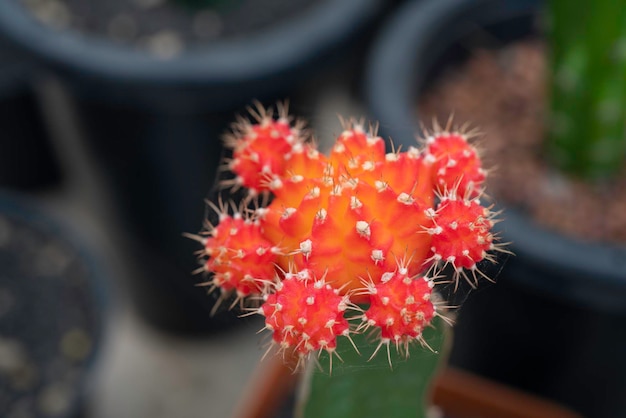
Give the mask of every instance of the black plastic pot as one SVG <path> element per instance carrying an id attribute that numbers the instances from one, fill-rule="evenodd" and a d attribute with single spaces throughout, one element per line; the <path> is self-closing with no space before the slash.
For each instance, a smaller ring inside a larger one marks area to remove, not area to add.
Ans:
<path id="1" fill-rule="evenodd" d="M 626 318 L 626 247 L 584 243 L 546 230 L 514 208 L 505 208 L 504 221 L 499 225 L 503 241 L 510 241 L 515 257 L 502 258 L 495 285 L 484 284 L 470 295 L 460 310 L 451 359 L 452 364 L 559 401 L 590 417 L 626 417 L 626 329 L 623 325 Z M 420 128 L 416 107 L 418 97 L 444 69 L 463 60 L 474 46 L 484 46 L 485 40 L 501 44 L 536 32 L 540 3 L 535 1 L 459 0 L 435 0 L 407 4 L 387 23 L 370 56 L 365 86 L 372 118 L 379 121 L 382 134 L 393 138 L 395 144 L 411 145 Z"/>
<path id="2" fill-rule="evenodd" d="M 193 253 L 198 249 L 197 244 L 181 237 L 183 232 L 198 232 L 205 216 L 204 199 L 214 185 L 218 163 L 222 154 L 221 135 L 238 114 L 255 99 L 270 103 L 290 97 L 296 87 L 303 84 L 319 71 L 339 64 L 355 45 L 355 41 L 385 7 L 383 0 L 332 0 L 316 2 L 296 17 L 252 35 L 209 43 L 167 60 L 159 59 L 144 52 L 68 31 L 58 32 L 42 26 L 15 0 L 0 1 L 0 31 L 61 79 L 73 99 L 84 138 L 112 187 L 116 204 L 125 222 L 123 226 L 135 248 L 129 256 L 137 266 L 132 285 L 139 310 L 150 323 L 168 331 L 189 334 L 201 334 L 228 327 L 236 321 L 236 313 L 221 312 L 212 319 L 208 316 L 217 298 L 206 296 L 205 290 L 194 286 L 199 280 L 189 273 L 198 266 Z"/>
<path id="3" fill-rule="evenodd" d="M 330 0 L 315 2 L 302 13 L 290 20 L 281 22 L 258 33 L 215 41 L 196 47 L 170 59 L 162 59 L 141 51 L 92 36 L 87 36 L 71 31 L 59 31 L 42 26 L 17 0 L 10 0 L 0 3 L 0 30 L 17 44 L 60 72 L 71 78 L 71 85 L 79 89 L 81 96 L 104 98 L 122 105 L 135 104 L 160 109 L 187 109 L 213 111 L 236 108 L 249 103 L 250 99 L 274 98 L 277 92 L 283 93 L 294 84 L 304 80 L 304 75 L 318 72 L 332 53 L 346 53 L 346 48 L 355 45 L 350 42 L 372 23 L 384 8 L 385 2 L 378 0 Z"/>
<path id="4" fill-rule="evenodd" d="M 100 259 L 90 248 L 90 243 L 68 226 L 67 221 L 52 215 L 35 201 L 1 191 L 0 196 L 0 348 L 2 355 L 0 370 L 0 415 L 7 417 L 17 416 L 69 418 L 79 418 L 88 410 L 96 362 L 101 344 L 105 334 L 108 300 L 105 272 Z"/>

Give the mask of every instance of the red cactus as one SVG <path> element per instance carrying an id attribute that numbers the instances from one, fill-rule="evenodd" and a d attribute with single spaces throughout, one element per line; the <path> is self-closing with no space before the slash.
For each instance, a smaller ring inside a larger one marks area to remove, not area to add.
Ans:
<path id="1" fill-rule="evenodd" d="M 349 334 L 349 326 L 347 320 L 343 316 L 349 302 L 347 297 L 339 295 L 339 291 L 331 287 L 323 278 L 316 279 L 309 270 L 302 270 L 295 273 L 286 273 L 283 280 L 275 284 L 274 291 L 267 296 L 259 312 L 267 318 L 265 327 L 273 332 L 273 340 L 283 350 L 293 349 L 301 356 L 306 356 L 313 351 L 322 349 L 331 352 L 336 348 L 336 337 Z"/>
<path id="2" fill-rule="evenodd" d="M 274 280 L 275 275 L 274 264 L 277 260 L 278 248 L 262 236 L 259 221 L 244 218 L 240 213 L 231 216 L 221 213 L 219 224 L 209 231 L 209 237 L 205 242 L 205 253 L 208 257 L 205 265 L 206 271 L 214 273 L 210 284 L 226 292 L 235 291 L 238 297 L 244 297 L 254 293 L 259 293 L 266 284 Z"/>
<path id="3" fill-rule="evenodd" d="M 346 123 L 328 157 L 319 153 L 313 143 L 305 142 L 300 135 L 300 129 L 291 127 L 284 113 L 277 121 L 260 109 L 257 123 L 242 122 L 228 142 L 234 151 L 230 167 L 236 176 L 233 184 L 247 187 L 255 192 L 268 191 L 274 196 L 272 202 L 255 210 L 253 219 L 223 214 L 205 244 L 206 269 L 215 273 L 211 284 L 225 291 L 235 290 L 240 297 L 255 293 L 263 294 L 264 302 L 258 312 L 266 316 L 266 328 L 274 332 L 273 339 L 283 350 L 292 349 L 304 357 L 310 352 L 323 349 L 333 352 L 337 336 L 348 336 L 351 331 L 344 315 L 345 308 L 355 303 L 369 306 L 363 317 L 365 322 L 359 329 L 372 326 L 380 328 L 380 345 L 392 343 L 407 348 L 410 341 L 421 341 L 421 330 L 429 324 L 435 313 L 431 297 L 434 282 L 423 278 L 424 271 L 449 262 L 460 272 L 467 268 L 476 277 L 476 263 L 484 259 L 492 260 L 489 251 L 499 248 L 494 245 L 492 213 L 478 201 L 485 175 L 478 153 L 462 134 L 437 133 L 428 138 L 424 152 L 412 146 L 406 151 L 385 154 L 385 142 L 353 121 Z"/>
<path id="4" fill-rule="evenodd" d="M 362 316 L 363 328 L 376 327 L 380 330 L 380 342 L 378 349 L 384 344 L 394 343 L 396 347 L 403 346 L 405 353 L 408 354 L 408 345 L 413 341 L 417 341 L 423 344 L 422 332 L 435 315 L 435 308 L 431 299 L 434 282 L 426 277 L 422 276 L 411 277 L 405 267 L 401 266 L 394 272 L 387 272 L 383 274 L 379 283 L 369 283 L 366 288 L 370 298 L 370 306 Z"/>
<path id="5" fill-rule="evenodd" d="M 488 208 L 483 207 L 477 198 L 471 199 L 460 198 L 454 193 L 442 196 L 436 212 L 432 213 L 433 226 L 426 231 L 432 236 L 431 259 L 451 264 L 459 274 L 466 269 L 470 270 L 474 276 L 474 283 L 476 279 L 475 272 L 480 272 L 477 268 L 476 264 L 489 257 L 488 251 L 495 249 L 493 242 L 494 238 L 491 232 L 494 223 L 492 219 L 493 215 Z"/>
<path id="6" fill-rule="evenodd" d="M 385 156 L 383 139 L 366 133 L 357 126 L 349 126 L 338 138 L 329 158 L 315 156 L 318 163 L 311 172 L 302 171 L 295 182 L 292 178 L 286 179 L 275 193 L 275 199 L 269 207 L 262 209 L 261 223 L 266 235 L 286 248 L 292 248 L 292 253 L 278 262 L 285 268 L 292 262 L 299 268 L 311 269 L 317 276 L 325 275 L 328 281 L 348 291 L 361 287 L 359 277 L 376 276 L 395 268 L 396 258 L 409 253 L 416 259 L 425 259 L 430 247 L 429 241 L 415 232 L 429 223 L 424 211 L 432 206 L 434 197 L 429 173 L 418 153 L 392 154 Z M 409 268 L 416 275 L 423 267 L 419 264 L 412 264 Z M 354 296 L 355 302 L 367 302 L 367 296 Z M 321 163 L 324 167 L 320 176 Z"/>
<path id="7" fill-rule="evenodd" d="M 475 147 L 469 143 L 466 136 L 460 133 L 451 133 L 443 132 L 427 137 L 426 160 L 433 165 L 433 181 L 436 186 L 438 193 L 443 194 L 454 189 L 462 196 L 468 194 L 474 196 L 479 193 L 486 176 L 485 170 L 481 166 L 481 161 Z"/>
<path id="8" fill-rule="evenodd" d="M 303 141 L 300 135 L 300 130 L 291 127 L 286 115 L 276 120 L 261 110 L 259 117 L 260 123 L 253 124 L 243 121 L 237 125 L 234 133 L 227 138 L 227 143 L 233 150 L 233 155 L 228 168 L 237 175 L 231 183 L 236 187 L 246 187 L 252 194 L 272 188 L 272 181 L 284 176 L 289 156 Z"/>

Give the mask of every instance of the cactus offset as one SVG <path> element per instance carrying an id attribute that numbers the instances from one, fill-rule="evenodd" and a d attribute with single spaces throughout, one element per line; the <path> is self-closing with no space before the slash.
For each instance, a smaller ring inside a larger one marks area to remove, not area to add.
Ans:
<path id="1" fill-rule="evenodd" d="M 494 225 L 493 214 L 489 209 L 482 206 L 477 198 L 470 199 L 458 197 L 454 191 L 441 197 L 436 211 L 430 213 L 433 221 L 433 226 L 427 229 L 428 234 L 432 235 L 431 250 L 431 259 L 436 262 L 443 262 L 453 266 L 457 274 L 465 275 L 465 271 L 469 270 L 474 277 L 470 284 L 476 284 L 477 280 L 476 273 L 487 278 L 477 267 L 477 263 L 485 259 L 495 262 L 487 251 L 498 250 L 491 229 Z"/>
<path id="2" fill-rule="evenodd" d="M 205 269 L 214 274 L 209 283 L 227 293 L 235 291 L 239 299 L 256 293 L 264 302 L 252 310 L 265 316 L 267 329 L 273 332 L 273 341 L 283 350 L 293 350 L 303 359 L 313 352 L 321 350 L 333 352 L 339 337 L 346 337 L 372 327 L 380 330 L 377 346 L 393 344 L 407 356 L 409 343 L 415 341 L 427 345 L 421 334 L 437 314 L 431 298 L 435 282 L 423 275 L 434 275 L 448 262 L 463 276 L 468 269 L 476 281 L 477 263 L 484 259 L 493 261 L 492 250 L 498 250 L 491 232 L 493 213 L 479 201 L 485 176 L 478 153 L 464 134 L 455 132 L 436 132 L 429 136 L 424 150 L 412 146 L 407 151 L 386 153 L 384 140 L 354 121 L 346 122 L 329 155 L 319 154 L 314 143 L 305 140 L 301 124 L 292 127 L 284 109 L 276 120 L 271 113 L 261 109 L 255 113 L 256 122 L 240 121 L 227 141 L 234 155 L 228 166 L 235 178 L 225 184 L 250 190 L 250 195 L 272 195 L 271 203 L 256 208 L 248 215 L 220 213 L 220 219 L 205 241 Z M 348 319 L 363 319 L 359 326 L 348 327 Z"/>
<path id="3" fill-rule="evenodd" d="M 203 240 L 204 246 L 204 254 L 208 257 L 204 267 L 207 272 L 213 273 L 213 278 L 208 284 L 221 289 L 223 293 L 228 294 L 234 291 L 239 300 L 254 293 L 259 293 L 266 283 L 273 281 L 275 274 L 273 265 L 280 250 L 262 236 L 259 222 L 251 218 L 246 218 L 237 212 L 232 217 L 220 210 L 219 217 L 219 224 L 208 231 L 209 237 Z"/>
<path id="4" fill-rule="evenodd" d="M 364 329 L 375 327 L 380 330 L 380 341 L 373 355 L 379 350 L 382 345 L 386 345 L 389 357 L 389 344 L 393 342 L 398 350 L 402 346 L 405 356 L 408 356 L 409 343 L 416 341 L 423 345 L 428 345 L 423 338 L 422 332 L 430 323 L 436 312 L 432 299 L 433 280 L 425 276 L 411 277 L 405 267 L 400 265 L 396 271 L 385 273 L 378 284 L 371 283 L 367 285 L 367 292 L 370 297 L 370 304 L 368 309 L 361 317 Z"/>
<path id="5" fill-rule="evenodd" d="M 294 147 L 302 142 L 299 129 L 290 126 L 286 113 L 281 109 L 279 118 L 275 121 L 270 114 L 260 108 L 259 113 L 255 115 L 259 123 L 252 124 L 246 120 L 242 120 L 234 126 L 234 133 L 226 137 L 226 144 L 233 149 L 233 156 L 227 167 L 238 175 L 230 183 L 236 187 L 246 187 L 252 195 L 272 188 L 272 181 L 283 177 L 287 164 L 287 157 Z"/>
<path id="6" fill-rule="evenodd" d="M 348 336 L 349 330 L 347 319 L 343 315 L 348 306 L 348 296 L 340 296 L 338 290 L 333 288 L 322 278 L 311 277 L 311 272 L 305 269 L 295 273 L 286 273 L 281 281 L 275 284 L 273 292 L 267 295 L 259 312 L 266 317 L 266 328 L 273 332 L 273 341 L 277 343 L 281 350 L 295 349 L 301 359 L 305 358 L 313 351 L 324 349 L 332 354 L 336 346 L 336 337 L 342 335 Z"/>
<path id="7" fill-rule="evenodd" d="M 443 194 L 453 189 L 462 196 L 468 193 L 475 195 L 480 193 L 480 188 L 486 177 L 486 173 L 483 168 L 476 148 L 468 142 L 467 136 L 460 133 L 439 132 L 427 138 L 426 159 L 432 166 L 433 181 L 436 186 L 438 193 Z"/>

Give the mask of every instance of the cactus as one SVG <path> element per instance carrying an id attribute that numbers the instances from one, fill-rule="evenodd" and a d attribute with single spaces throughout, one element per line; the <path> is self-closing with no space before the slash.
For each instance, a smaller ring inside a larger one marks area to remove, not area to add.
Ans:
<path id="1" fill-rule="evenodd" d="M 463 132 L 436 131 L 429 134 L 422 145 L 386 153 L 384 140 L 354 120 L 347 121 L 328 156 L 319 152 L 300 121 L 293 124 L 283 106 L 276 115 L 261 108 L 252 113 L 253 121 L 241 118 L 225 141 L 233 152 L 225 167 L 234 173 L 233 179 L 224 183 L 228 188 L 249 190 L 244 205 L 228 213 L 228 205 L 211 205 L 219 216 L 218 225 L 209 225 L 203 238 L 202 270 L 212 275 L 205 284 L 220 290 L 222 299 L 234 294 L 235 302 L 250 298 L 251 312 L 265 317 L 265 329 L 272 333 L 272 343 L 283 353 L 296 356 L 298 367 L 305 369 L 320 356 L 331 365 L 324 372 L 331 375 L 333 360 L 363 363 L 381 361 L 379 351 L 391 371 L 395 360 L 400 359 L 406 371 L 389 372 L 388 378 L 413 380 L 423 358 L 408 359 L 413 344 L 435 352 L 443 345 L 443 323 L 448 321 L 438 287 L 450 282 L 441 273 L 446 265 L 452 265 L 455 288 L 463 278 L 473 287 L 483 275 L 479 263 L 496 261 L 492 251 L 504 250 L 491 232 L 494 222 L 492 210 L 480 202 L 486 171 L 482 168 L 479 154 Z M 332 416 L 343 409 L 324 397 L 324 374 L 308 373 L 311 389 L 307 400 L 318 405 L 307 416 Z M 331 381 L 363 386 L 362 379 L 374 388 L 377 373 L 366 367 L 360 372 L 341 373 Z M 424 375 L 415 387 L 408 383 L 405 389 L 417 394 L 425 392 Z M 377 396 L 377 407 L 384 416 L 387 396 Z M 422 408 L 422 402 L 411 401 L 411 408 Z M 429 360 L 427 369 L 433 373 L 435 361 Z M 348 344 L 352 353 L 339 350 Z M 437 322 L 437 330 L 429 330 Z"/>
<path id="2" fill-rule="evenodd" d="M 381 355 L 370 356 L 378 346 L 372 344 L 366 332 L 353 335 L 353 341 L 356 346 L 371 350 L 359 354 L 348 339 L 339 339 L 336 351 L 344 361 L 334 363 L 332 374 L 320 372 L 314 368 L 309 368 L 302 378 L 301 387 L 294 417 L 299 418 L 358 418 L 365 417 L 424 418 L 429 408 L 428 401 L 432 382 L 445 359 L 447 334 L 440 317 L 434 317 L 431 326 L 424 330 L 423 337 L 430 347 L 426 350 L 414 351 L 409 358 L 402 350 L 392 349 Z M 329 361 L 330 355 L 324 351 L 318 360 L 324 365 Z"/>
<path id="3" fill-rule="evenodd" d="M 294 349 L 302 359 L 311 352 L 323 349 L 332 354 L 336 346 L 337 336 L 344 335 L 349 336 L 349 324 L 343 313 L 347 309 L 348 297 L 339 295 L 339 289 L 335 289 L 322 278 L 313 278 L 308 270 L 302 270 L 296 273 L 285 273 L 284 278 L 275 284 L 271 293 L 267 295 L 259 312 L 266 317 L 266 324 L 265 328 L 273 332 L 273 341 L 283 350 Z"/>
<path id="4" fill-rule="evenodd" d="M 573 7 L 568 0 L 550 0 L 548 4 L 549 14 L 549 37 L 551 52 L 551 116 L 547 146 L 548 154 L 556 165 L 566 171 L 585 178 L 595 179 L 608 178 L 623 168 L 626 155 L 626 52 L 626 10 L 620 2 L 604 1 L 595 2 L 593 7 Z"/>
<path id="5" fill-rule="evenodd" d="M 273 264 L 276 260 L 277 248 L 263 238 L 259 222 L 249 218 L 245 218 L 240 211 L 230 216 L 222 208 L 219 212 L 219 225 L 209 228 L 209 237 L 203 240 L 204 252 L 208 257 L 204 269 L 213 273 L 213 277 L 209 284 L 226 292 L 235 291 L 238 300 L 255 293 L 259 293 L 266 282 L 273 280 L 275 274 Z"/>

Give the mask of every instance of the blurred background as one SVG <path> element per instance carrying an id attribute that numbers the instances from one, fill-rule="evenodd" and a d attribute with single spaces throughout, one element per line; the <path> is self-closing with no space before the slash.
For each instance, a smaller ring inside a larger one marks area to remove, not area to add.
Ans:
<path id="1" fill-rule="evenodd" d="M 366 114 L 360 91 L 368 47 L 378 28 L 396 4 L 384 1 L 184 0 L 10 0 L 2 3 L 0 49 L 0 250 L 0 417 L 232 417 L 265 349 L 263 338 L 256 333 L 263 325 L 257 318 L 237 319 L 238 312 L 221 311 L 209 316 L 217 297 L 194 285 L 203 279 L 190 273 L 199 266 L 194 253 L 199 246 L 181 234 L 199 232 L 206 215 L 204 199 L 215 197 L 218 164 L 223 155 L 221 138 L 238 115 L 244 115 L 255 100 L 269 106 L 288 99 L 291 113 L 307 119 L 319 138 L 330 141 L 341 131 L 338 115 L 361 117 Z"/>
<path id="2" fill-rule="evenodd" d="M 398 144 L 411 145 L 419 128 L 418 98 L 431 83 L 474 54 L 476 47 L 500 48 L 515 39 L 541 37 L 540 1 L 513 0 L 1 0 L 0 11 L 0 416 L 10 418 L 47 417 L 237 417 L 245 398 L 258 389 L 252 386 L 265 348 L 259 317 L 238 318 L 239 311 L 219 310 L 210 316 L 218 296 L 194 285 L 203 279 L 190 273 L 198 267 L 197 244 L 182 234 L 199 232 L 208 213 L 203 200 L 217 197 L 218 164 L 225 153 L 220 140 L 233 121 L 257 101 L 269 107 L 288 99 L 290 114 L 306 119 L 323 148 L 342 131 L 338 115 L 380 120 L 380 133 Z M 498 285 L 487 283 L 461 297 L 468 307 L 461 309 L 450 364 L 574 408 L 585 416 L 626 417 L 626 405 L 617 394 L 626 389 L 626 360 L 618 357 L 626 347 L 623 269 L 607 273 L 609 284 L 590 297 L 588 275 L 571 282 L 543 280 L 538 264 L 524 264 L 526 253 L 515 249 L 522 268 L 506 258 L 488 274 L 498 278 Z M 494 107 L 509 107 L 516 116 L 525 111 L 517 103 L 501 102 L 490 87 L 476 108 L 493 99 Z M 457 111 L 455 103 L 431 108 L 433 114 Z M 624 247 L 611 253 L 611 261 L 619 260 Z M 502 232 L 514 231 L 517 225 L 505 223 Z M 612 345 L 615 355 L 606 357 L 606 345 Z M 542 71 L 527 64 L 528 75 Z M 546 271 L 571 271 L 556 265 Z M 586 384 L 573 389 L 581 378 Z"/>

